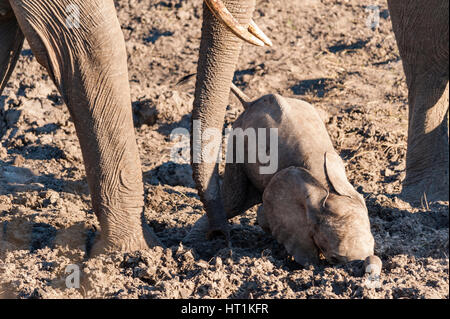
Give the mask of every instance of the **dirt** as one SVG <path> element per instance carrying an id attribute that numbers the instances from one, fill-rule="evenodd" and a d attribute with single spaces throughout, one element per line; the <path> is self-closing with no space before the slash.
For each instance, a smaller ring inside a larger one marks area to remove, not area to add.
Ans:
<path id="1" fill-rule="evenodd" d="M 116 253 L 88 259 L 86 252 L 99 226 L 91 207 L 81 154 L 72 120 L 55 87 L 26 44 L 12 78 L 0 100 L 0 298 L 354 298 L 449 298 L 449 202 L 429 202 L 423 197 L 421 206 L 412 207 L 398 196 L 405 171 L 407 120 L 407 88 L 385 1 L 373 0 L 370 4 L 380 6 L 380 24 L 372 28 L 367 22 L 370 11 L 361 0 L 311 0 L 305 1 L 258 0 L 254 18 L 274 42 L 274 48 L 261 48 L 245 45 L 235 76 L 235 83 L 252 97 L 275 93 L 308 101 L 322 112 L 334 145 L 344 159 L 350 181 L 366 198 L 377 253 L 384 265 L 380 279 L 371 280 L 362 272 L 362 261 L 340 266 L 323 264 L 306 268 L 297 265 L 279 244 L 256 224 L 255 208 L 231 221 L 231 251 L 221 239 L 181 242 L 204 212 L 193 183 L 189 165 L 171 162 L 171 150 L 177 141 L 169 138 L 173 128 L 189 128 L 194 85 L 175 86 L 182 77 L 196 71 L 201 22 L 201 0 L 177 0 L 155 1 L 121 0 L 116 3 L 129 54 L 128 63 L 136 130 L 145 184 L 145 217 L 166 247 L 124 254 Z M 81 285 L 79 289 L 66 287 L 66 267 L 73 264 L 81 268 Z M 227 112 L 226 125 L 230 125 L 243 110 L 233 96 Z"/>

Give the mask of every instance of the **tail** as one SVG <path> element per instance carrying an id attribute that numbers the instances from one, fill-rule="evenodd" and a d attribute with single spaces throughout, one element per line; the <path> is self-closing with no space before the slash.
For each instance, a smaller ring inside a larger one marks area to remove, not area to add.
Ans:
<path id="1" fill-rule="evenodd" d="M 251 105 L 251 101 L 249 97 L 233 83 L 231 85 L 231 90 L 233 93 L 239 100 L 245 109 L 246 109 Z"/>
<path id="2" fill-rule="evenodd" d="M 237 97 L 245 109 L 247 109 L 251 104 L 252 103 L 249 97 L 240 89 L 233 83 L 231 83 L 231 90 L 233 94 Z M 197 74 L 195 73 L 182 77 L 176 85 L 177 86 L 181 86 L 186 84 Z"/>
<path id="3" fill-rule="evenodd" d="M 175 86 L 183 86 L 190 82 L 192 78 L 196 75 L 196 73 L 192 73 L 192 74 L 187 75 L 182 78 L 177 82 Z"/>

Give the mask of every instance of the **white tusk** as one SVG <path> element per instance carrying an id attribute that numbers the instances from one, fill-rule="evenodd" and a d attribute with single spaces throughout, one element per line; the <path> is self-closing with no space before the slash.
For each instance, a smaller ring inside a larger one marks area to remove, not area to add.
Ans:
<path id="1" fill-rule="evenodd" d="M 243 40 L 257 46 L 264 46 L 265 43 L 257 37 L 249 32 L 249 30 L 240 24 L 233 16 L 225 6 L 221 0 L 204 0 L 204 1 L 208 7 L 218 20 L 225 24 L 234 34 Z"/>
<path id="2" fill-rule="evenodd" d="M 259 39 L 264 42 L 264 44 L 270 47 L 274 46 L 272 42 L 266 35 L 258 26 L 254 21 L 255 20 L 251 20 L 251 21 L 248 28 L 249 32 L 256 36 Z"/>

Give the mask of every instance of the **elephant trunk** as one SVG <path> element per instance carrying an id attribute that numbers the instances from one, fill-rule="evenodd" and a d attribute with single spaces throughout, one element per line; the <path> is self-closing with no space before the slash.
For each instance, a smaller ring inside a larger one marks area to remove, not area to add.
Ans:
<path id="1" fill-rule="evenodd" d="M 209 235 L 220 232 L 226 235 L 226 216 L 220 196 L 220 191 L 217 159 L 221 148 L 223 126 L 226 108 L 228 101 L 231 84 L 242 46 L 242 41 L 238 38 L 222 23 L 213 15 L 205 4 L 203 10 L 203 16 L 202 37 L 198 64 L 196 88 L 192 119 L 192 131 L 191 148 L 194 179 L 209 220 Z M 224 4 L 237 20 L 244 25 L 249 25 L 255 6 L 255 0 L 224 0 Z"/>

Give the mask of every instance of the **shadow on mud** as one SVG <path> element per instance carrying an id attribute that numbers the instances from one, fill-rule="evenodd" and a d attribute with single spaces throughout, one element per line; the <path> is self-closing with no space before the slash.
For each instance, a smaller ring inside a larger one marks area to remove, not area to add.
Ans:
<path id="1" fill-rule="evenodd" d="M 335 54 L 340 52 L 345 51 L 348 53 L 352 53 L 359 49 L 360 49 L 364 48 L 369 41 L 370 40 L 358 40 L 354 42 L 349 44 L 339 43 L 328 47 L 328 51 Z"/>
<path id="2" fill-rule="evenodd" d="M 47 248 L 54 249 L 56 246 L 67 247 L 71 249 L 80 249 L 86 251 L 86 247 L 88 247 L 93 238 L 94 230 L 89 228 L 89 226 L 83 222 L 77 223 L 69 227 L 56 229 L 56 227 L 47 223 L 29 221 L 33 216 L 30 215 L 25 218 L 13 217 L 6 221 L 0 223 L 0 255 L 5 252 L 9 251 L 24 250 L 28 250 L 33 253 L 40 249 Z"/>
<path id="3" fill-rule="evenodd" d="M 308 93 L 312 93 L 319 98 L 323 98 L 327 92 L 337 87 L 334 83 L 335 80 L 330 78 L 318 78 L 316 79 L 309 79 L 303 80 L 299 82 L 295 85 L 291 87 L 291 91 L 296 95 L 305 95 Z"/>
<path id="4" fill-rule="evenodd" d="M 76 195 L 89 195 L 89 191 L 87 183 L 85 179 L 79 180 L 68 180 L 57 178 L 52 174 L 47 174 L 39 175 L 30 169 L 29 168 L 13 166 L 11 163 L 0 160 L 0 195 L 8 195 L 10 194 L 14 196 L 20 193 L 35 191 L 39 191 L 46 192 L 50 190 L 69 193 Z"/>
<path id="5" fill-rule="evenodd" d="M 19 154 L 26 159 L 37 160 L 43 160 L 56 159 L 56 160 L 64 158 L 64 151 L 59 148 L 54 146 L 48 145 L 41 145 L 37 146 L 27 146 L 19 149 L 17 148 L 9 150 L 11 154 Z"/>
<path id="6" fill-rule="evenodd" d="M 448 205 L 439 202 L 431 203 L 429 207 L 417 208 L 413 209 L 414 212 L 410 212 L 411 208 L 402 209 L 394 206 L 405 205 L 404 202 L 400 202 L 396 196 L 391 195 L 389 196 L 383 196 L 384 200 L 375 200 L 371 198 L 367 202 L 372 229 L 376 242 L 376 246 L 375 250 L 382 259 L 388 259 L 396 255 L 404 255 L 413 256 L 416 258 L 448 258 L 449 241 L 448 243 L 449 213 Z"/>

